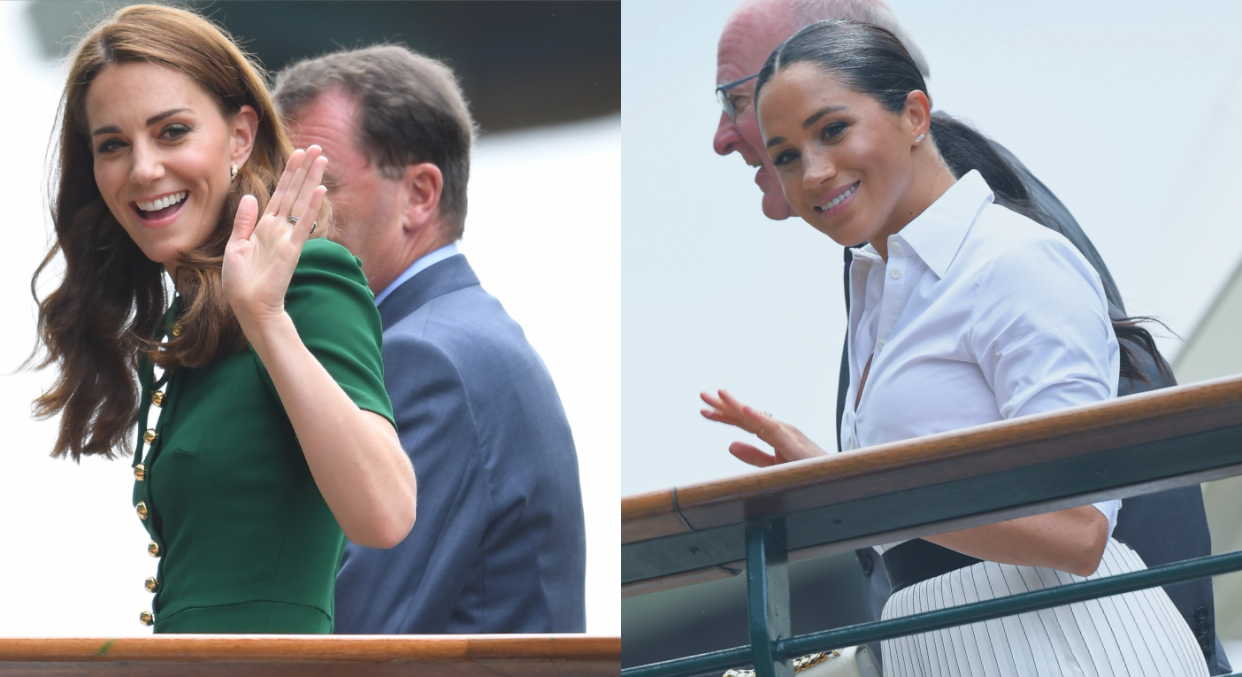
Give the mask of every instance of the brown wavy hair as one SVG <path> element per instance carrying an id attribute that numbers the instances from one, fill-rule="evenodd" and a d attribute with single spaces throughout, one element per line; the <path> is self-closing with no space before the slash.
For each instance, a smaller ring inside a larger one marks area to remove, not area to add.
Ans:
<path id="1" fill-rule="evenodd" d="M 138 5 L 121 9 L 88 33 L 76 47 L 60 105 L 58 151 L 49 193 L 56 240 L 32 278 L 32 291 L 38 304 L 38 335 L 46 354 L 35 367 L 59 366 L 59 373 L 52 387 L 34 401 L 34 414 L 42 419 L 61 413 L 59 434 L 51 456 L 106 455 L 131 452 L 130 428 L 137 422 L 140 393 L 136 370 L 142 355 L 166 369 L 202 367 L 216 358 L 245 349 L 247 342 L 221 288 L 222 259 L 241 197 L 249 193 L 257 198 L 261 215 L 293 148 L 269 95 L 265 74 L 220 27 L 193 12 L 164 6 Z M 107 207 L 96 185 L 84 104 L 91 84 L 109 66 L 133 62 L 151 63 L 183 73 L 214 98 L 226 119 L 246 105 L 253 107 L 259 119 L 251 156 L 238 170 L 214 230 L 194 249 L 180 254 L 175 285 L 181 297 L 180 335 L 157 341 L 168 303 L 163 266 L 146 258 Z M 36 292 L 37 281 L 59 255 L 64 255 L 65 271 L 61 285 L 41 300 Z M 321 209 L 319 236 L 330 230 L 330 207 Z"/>

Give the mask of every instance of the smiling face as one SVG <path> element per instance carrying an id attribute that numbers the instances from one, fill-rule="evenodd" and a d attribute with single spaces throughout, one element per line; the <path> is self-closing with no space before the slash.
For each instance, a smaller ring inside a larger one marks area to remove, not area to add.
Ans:
<path id="1" fill-rule="evenodd" d="M 226 118 L 213 97 L 181 72 L 144 62 L 130 62 L 106 67 L 91 85 L 84 103 L 96 183 L 107 207 L 146 256 L 173 272 L 179 255 L 200 245 L 215 228 L 231 184 L 230 166 L 244 164 L 252 146 L 258 119 L 252 107 L 244 106 L 236 115 Z"/>
<path id="2" fill-rule="evenodd" d="M 876 99 L 845 86 L 835 76 L 810 63 L 802 62 L 781 69 L 765 84 L 760 96 L 759 119 L 768 155 L 775 167 L 786 199 L 803 219 L 844 246 L 869 241 L 884 253 L 884 241 L 923 210 L 915 190 L 915 138 L 920 134 L 918 111 L 888 112 Z"/>

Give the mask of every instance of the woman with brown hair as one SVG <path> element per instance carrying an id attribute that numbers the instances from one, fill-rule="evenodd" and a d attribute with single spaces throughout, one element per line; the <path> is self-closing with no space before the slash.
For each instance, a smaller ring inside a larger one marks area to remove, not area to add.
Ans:
<path id="1" fill-rule="evenodd" d="M 142 432 L 134 457 L 134 509 L 152 539 L 148 551 L 159 563 L 145 587 L 154 593 L 153 610 L 140 617 L 157 632 L 332 632 L 333 581 L 346 537 L 363 546 L 390 547 L 401 541 L 415 522 L 415 473 L 398 442 L 382 377 L 379 317 L 356 258 L 322 236 L 331 229 L 320 181 L 327 162 L 317 147 L 293 151 L 259 71 L 221 30 L 192 12 L 157 6 L 123 8 L 83 38 L 74 55 L 61 106 L 58 179 L 51 204 L 57 241 L 35 274 L 35 281 L 61 253 L 65 279 L 39 303 L 39 334 L 47 353 L 40 366 L 58 365 L 57 381 L 35 404 L 39 416 L 62 415 L 53 456 L 126 453 L 133 424 Z M 165 272 L 176 291 L 169 304 Z"/>

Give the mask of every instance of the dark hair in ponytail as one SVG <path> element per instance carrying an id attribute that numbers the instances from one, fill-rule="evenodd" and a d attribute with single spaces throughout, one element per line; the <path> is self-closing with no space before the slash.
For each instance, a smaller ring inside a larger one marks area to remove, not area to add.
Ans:
<path id="1" fill-rule="evenodd" d="M 931 99 L 921 72 L 901 42 L 889 31 L 873 25 L 831 18 L 808 25 L 787 40 L 771 53 L 757 79 L 754 100 L 758 108 L 761 90 L 775 73 L 795 63 L 811 63 L 834 76 L 854 91 L 871 96 L 888 112 L 904 112 L 909 92 L 921 91 Z M 928 133 L 952 173 L 958 178 L 972 170 L 978 170 L 995 194 L 995 202 L 1064 235 L 1068 224 L 1061 223 L 1056 214 L 1039 206 L 1033 198 L 1030 186 L 999 146 L 967 124 L 942 113 L 934 113 Z M 1160 376 L 1173 383 L 1174 378 L 1149 332 L 1136 323 L 1152 319 L 1122 317 L 1111 318 L 1120 349 L 1120 378 L 1151 384 L 1150 378 L 1139 366 L 1149 356 Z M 1120 297 L 1108 283 L 1110 304 L 1120 313 Z M 1148 356 L 1136 355 L 1135 348 L 1146 352 Z M 1085 254 L 1093 264 L 1099 258 Z M 1073 243 L 1082 250 L 1082 243 Z"/>
<path id="2" fill-rule="evenodd" d="M 1022 176 L 991 139 L 964 122 L 944 113 L 933 113 L 929 134 L 951 172 L 958 178 L 972 170 L 977 170 L 993 191 L 996 203 L 1064 235 L 1066 228 L 1051 211 L 1040 208 L 1032 197 L 1031 190 Z M 1175 383 L 1174 376 L 1160 353 L 1150 332 L 1137 323 L 1143 321 L 1155 321 L 1148 317 L 1121 317 L 1110 318 L 1120 347 L 1120 378 L 1151 384 L 1150 378 L 1140 367 L 1139 363 L 1150 359 L 1158 373 L 1171 384 Z M 1135 355 L 1135 348 L 1146 352 L 1148 356 Z"/>

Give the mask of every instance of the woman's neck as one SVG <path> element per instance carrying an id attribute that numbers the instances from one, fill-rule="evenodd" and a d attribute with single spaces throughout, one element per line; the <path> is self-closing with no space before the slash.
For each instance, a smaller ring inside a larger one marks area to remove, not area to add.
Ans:
<path id="1" fill-rule="evenodd" d="M 902 229 L 920 215 L 958 181 L 943 160 L 929 138 L 927 144 L 915 149 L 913 161 L 913 178 L 910 186 L 894 208 L 889 225 L 870 243 L 886 263 L 888 258 L 887 245 L 888 238 Z"/>

